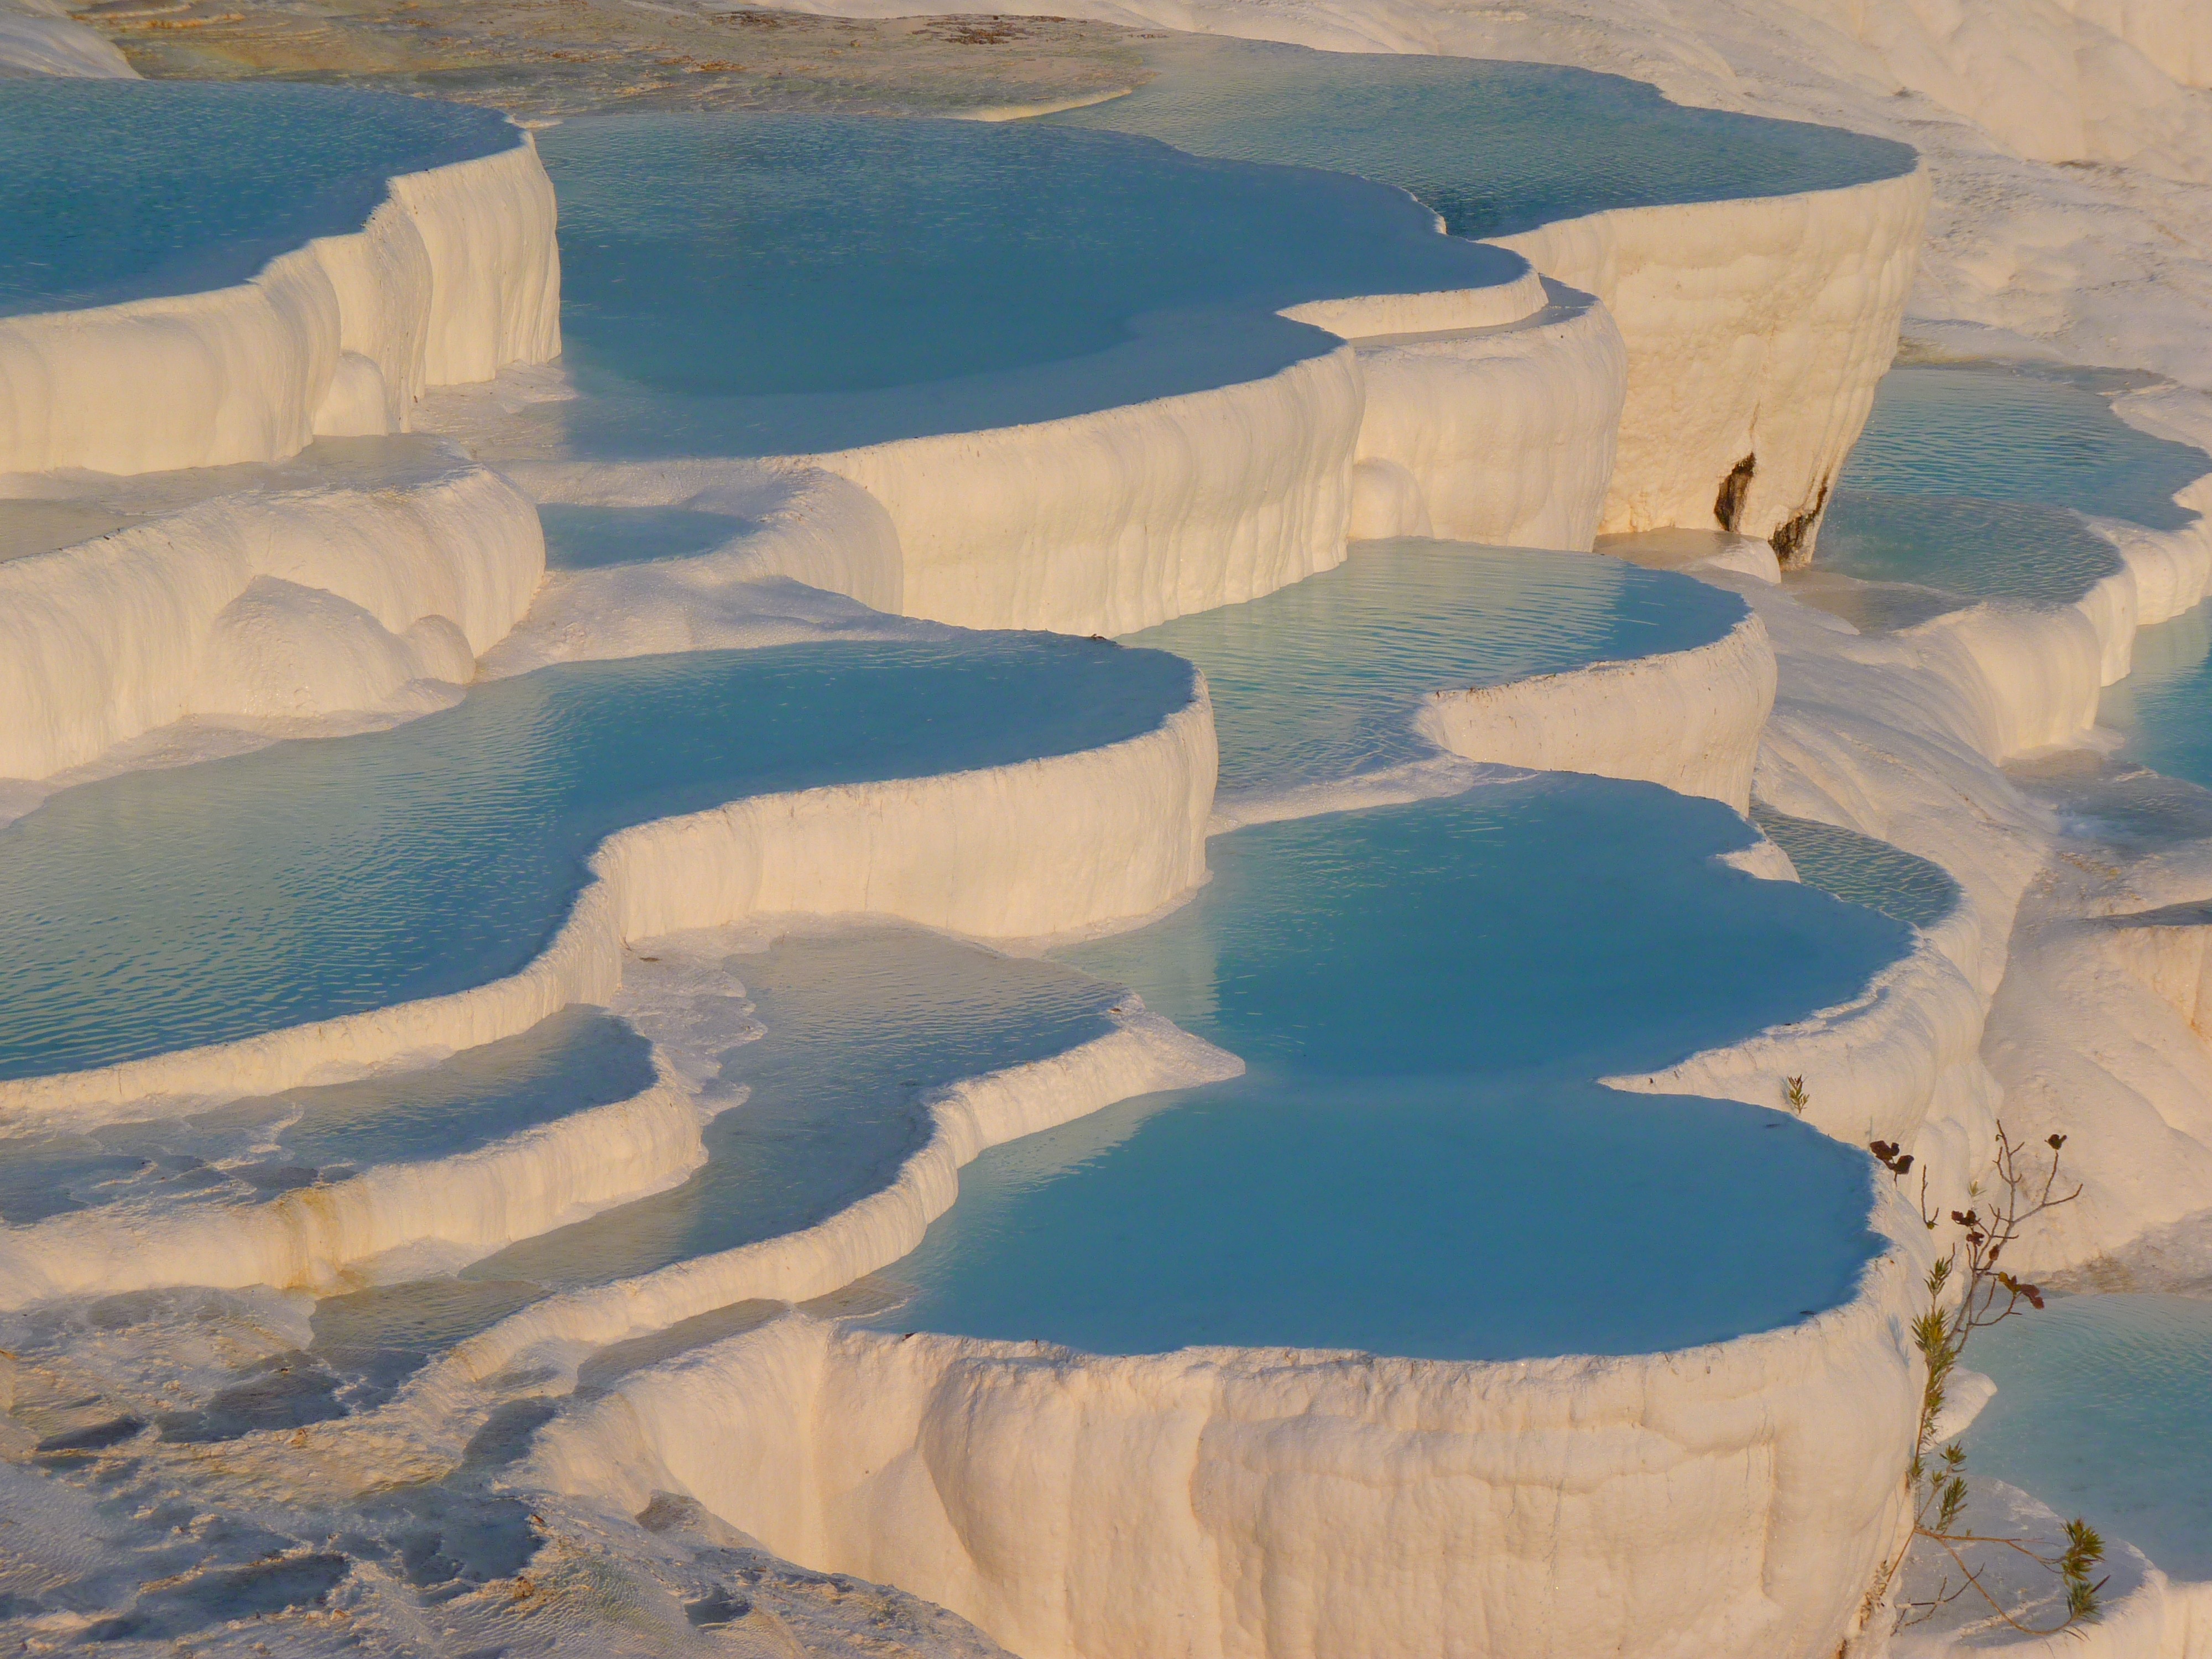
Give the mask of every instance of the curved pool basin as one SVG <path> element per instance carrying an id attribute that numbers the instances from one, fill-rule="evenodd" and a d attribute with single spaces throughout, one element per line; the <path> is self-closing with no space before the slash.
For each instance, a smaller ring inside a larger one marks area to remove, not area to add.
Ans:
<path id="1" fill-rule="evenodd" d="M 547 412 L 571 453 L 811 454 L 915 435 L 1012 426 L 1262 378 L 1336 346 L 1335 337 L 1273 314 L 1299 302 L 1358 295 L 1486 288 L 1514 282 L 1526 269 L 1516 255 L 1437 234 L 1430 214 L 1397 191 L 1338 173 L 1197 158 L 1143 138 L 1032 125 L 730 113 L 608 117 L 568 122 L 544 135 L 540 149 L 562 203 L 563 338 L 580 399 Z"/>
<path id="2" fill-rule="evenodd" d="M 1931 928 L 1954 913 L 1961 894 L 1956 881 L 1938 866 L 1877 839 L 1838 826 L 1790 816 L 1756 805 L 1751 815 L 1757 826 L 1788 855 L 1802 882 L 1913 927 Z"/>
<path id="3" fill-rule="evenodd" d="M 939 641 L 836 642 L 564 665 L 479 687 L 459 706 L 382 734 L 295 742 L 179 770 L 131 773 L 65 792 L 0 831 L 0 1078 L 83 1069 L 464 989 L 517 970 L 544 947 L 586 882 L 589 853 L 616 830 L 761 793 L 986 767 L 1098 747 L 1152 730 L 1191 697 L 1193 671 L 1169 655 L 1048 635 L 962 635 Z"/>
<path id="4" fill-rule="evenodd" d="M 1171 651 L 1198 664 L 1213 691 L 1224 796 L 1340 779 L 1434 755 L 1435 746 L 1413 729 L 1413 715 L 1431 692 L 1564 671 L 1598 661 L 1687 649 L 1723 638 L 1747 612 L 1741 599 L 1705 583 L 1598 556 L 1413 539 L 1354 544 L 1344 564 L 1249 603 L 1200 612 L 1124 638 L 1126 643 Z"/>
<path id="5" fill-rule="evenodd" d="M 17 1225 L 64 1212 L 127 1200 L 251 1201 L 302 1186 L 340 1180 L 372 1166 L 430 1161 L 465 1154 L 530 1127 L 638 1095 L 656 1080 L 648 1043 L 633 1030 L 598 1009 L 567 1008 L 520 1036 L 462 1051 L 433 1066 L 243 1099 L 183 1118 L 160 1118 L 0 1138 L 0 1222 Z"/>
<path id="6" fill-rule="evenodd" d="M 2205 1503 L 2212 1460 L 2212 1302 L 2194 1295 L 2084 1294 L 2052 1298 L 2045 1310 L 2002 1322 L 1978 1336 L 1966 1362 L 1989 1373 L 1999 1389 L 1966 1436 L 1970 1472 L 2019 1486 L 2064 1516 L 2082 1515 L 2112 1540 L 2132 1543 L 2176 1580 L 2212 1579 L 2212 1514 Z"/>
<path id="7" fill-rule="evenodd" d="M 523 143 L 523 134 L 496 111 L 389 94 L 267 82 L 224 85 L 34 78 L 0 82 L 0 316 L 71 309 L 211 289 L 245 281 L 274 257 L 320 236 L 356 232 L 384 198 L 390 178 L 492 154 Z"/>
<path id="8" fill-rule="evenodd" d="M 2110 394 L 2131 383 L 2130 377 L 2045 368 L 1977 364 L 1898 366 L 1880 382 L 1869 425 L 1840 475 L 1818 546 L 1820 568 L 1868 580 L 1912 583 L 1971 597 L 2069 604 L 2120 566 L 2117 551 L 2083 521 L 2083 515 L 2118 518 L 2162 531 L 2182 527 L 2196 517 L 2172 497 L 2209 469 L 2201 452 L 2137 431 L 2112 413 Z"/>
<path id="9" fill-rule="evenodd" d="M 1553 775 L 1438 800 L 1249 828 L 1211 843 L 1214 880 L 1185 908 L 1139 933 L 1063 952 L 1065 961 L 1135 987 L 1151 1006 L 1249 1061 L 1237 1081 L 1147 1100 L 988 1152 L 963 1173 L 961 1199 L 914 1255 L 879 1277 L 901 1303 L 868 1322 L 1130 1353 L 1199 1344 L 1334 1347 L 1464 1359 L 1673 1349 L 1790 1323 L 1848 1299 L 1874 1253 L 1866 1158 L 1783 1114 L 1728 1103 L 1614 1095 L 1590 1079 L 1658 1066 L 1846 999 L 1910 946 L 1904 926 L 1796 884 L 1760 882 L 1714 861 L 1752 833 L 1726 808 L 1644 786 Z"/>

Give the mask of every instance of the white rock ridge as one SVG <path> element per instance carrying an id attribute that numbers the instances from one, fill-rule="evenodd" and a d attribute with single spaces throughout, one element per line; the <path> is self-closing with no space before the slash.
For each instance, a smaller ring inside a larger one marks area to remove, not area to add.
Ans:
<path id="1" fill-rule="evenodd" d="M 1100 1358 L 1043 1345 L 848 1331 L 799 1314 L 635 1375 L 540 1431 L 527 1479 L 635 1513 L 659 1490 L 683 1493 L 792 1559 L 912 1586 L 1036 1659 L 1172 1653 L 1379 1655 L 1455 1652 L 1471 1641 L 1500 1658 L 1610 1652 L 1829 1656 L 1899 1528 L 1917 1371 L 1902 1330 L 1913 1300 L 1917 1223 L 1883 1207 L 1900 1244 L 1873 1263 L 1850 1304 L 1786 1330 L 1671 1354 L 1474 1364 L 1288 1350 L 1191 1349 L 1158 1356 Z"/>
<path id="2" fill-rule="evenodd" d="M 0 777 L 37 779 L 94 761 L 114 745 L 190 715 L 282 720 L 388 708 L 424 681 L 461 685 L 475 677 L 477 657 L 502 638 L 529 608 L 544 572 L 544 542 L 535 507 L 493 471 L 447 459 L 410 478 L 366 488 L 325 482 L 252 489 L 206 500 L 82 544 L 0 562 Z"/>

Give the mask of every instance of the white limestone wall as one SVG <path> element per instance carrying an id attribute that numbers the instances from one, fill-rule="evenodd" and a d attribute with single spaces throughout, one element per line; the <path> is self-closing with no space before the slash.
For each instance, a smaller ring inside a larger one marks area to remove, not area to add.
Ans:
<path id="1" fill-rule="evenodd" d="M 1614 318 L 1628 347 L 1627 390 L 1613 482 L 1601 528 L 1609 533 L 1672 526 L 1712 527 L 1721 484 L 1747 455 L 1757 462 L 1735 528 L 1765 538 L 1817 510 L 1869 410 L 1875 386 L 1892 362 L 1926 219 L 1930 187 L 1924 167 L 1905 177 L 1838 190 L 1767 198 L 1609 210 L 1498 240 L 1556 281 L 1597 295 Z"/>
<path id="2" fill-rule="evenodd" d="M 297 452 L 317 433 L 351 435 L 404 429 L 410 404 L 426 386 L 488 378 L 505 363 L 546 362 L 560 352 L 558 270 L 554 192 L 526 133 L 514 149 L 398 179 L 359 233 L 319 239 L 273 259 L 250 281 L 222 289 L 82 310 L 0 318 L 0 474 L 77 468 L 117 475 L 279 459 Z"/>
<path id="3" fill-rule="evenodd" d="M 1765 629 L 1756 615 L 1747 615 L 1721 640 L 1688 650 L 1594 665 L 1497 685 L 1433 693 L 1417 717 L 1418 729 L 1447 751 L 1472 760 L 1658 783 L 1682 793 L 1710 796 L 1747 811 L 1759 741 L 1776 693 L 1776 660 Z"/>
<path id="4" fill-rule="evenodd" d="M 1343 347 L 1254 381 L 1035 424 L 902 441 L 811 458 L 813 465 L 858 485 L 880 503 L 896 528 L 900 561 L 900 607 L 907 615 L 978 628 L 1037 628 L 1072 633 L 1121 635 L 1197 611 L 1255 598 L 1341 562 L 1351 501 L 1351 474 L 1362 421 L 1363 389 L 1353 351 Z"/>
<path id="5" fill-rule="evenodd" d="M 1151 732 L 1098 750 L 963 773 L 752 797 L 714 810 L 634 827 L 610 837 L 592 857 L 592 878 L 546 951 L 518 974 L 468 991 L 90 1071 L 0 1083 L 0 1116 L 69 1113 L 79 1122 L 158 1094 L 233 1097 L 300 1086 L 333 1067 L 370 1066 L 425 1050 L 456 1051 L 517 1034 L 574 1002 L 605 1003 L 619 983 L 623 941 L 687 928 L 726 925 L 756 915 L 805 912 L 891 916 L 980 938 L 1034 938 L 1143 915 L 1187 893 L 1205 878 L 1204 841 L 1218 765 L 1210 704 L 1200 682 L 1190 701 Z"/>
<path id="6" fill-rule="evenodd" d="M 0 777 L 37 779 L 94 760 L 113 745 L 191 714 L 287 719 L 383 708 L 418 681 L 468 682 L 477 655 L 501 639 L 529 608 L 544 568 L 543 538 L 534 507 L 493 471 L 452 463 L 410 482 L 375 489 L 329 486 L 222 495 L 81 544 L 0 562 Z"/>
<path id="7" fill-rule="evenodd" d="M 667 1076 L 636 1097 L 580 1111 L 460 1155 L 374 1168 L 342 1182 L 295 1189 L 264 1203 L 106 1206 L 69 1213 L 21 1228 L 0 1228 L 0 1310 L 65 1295 L 103 1296 L 170 1285 L 331 1289 L 374 1258 L 404 1249 L 446 1269 L 484 1256 L 507 1245 L 678 1184 L 706 1159 L 699 1109 L 689 1088 Z"/>
<path id="8" fill-rule="evenodd" d="M 118 48 L 89 28 L 73 21 L 61 0 L 0 0 L 0 79 L 14 76 L 56 76 L 66 78 L 138 79 Z"/>
<path id="9" fill-rule="evenodd" d="M 642 595 L 655 620 L 629 630 L 594 615 L 594 596 L 669 585 L 659 575 L 590 572 L 559 580 L 565 628 L 662 638 L 691 626 L 709 581 L 736 576 L 782 575 L 908 616 L 963 626 L 1117 635 L 1271 592 L 1340 562 L 1347 534 L 1431 532 L 1500 544 L 1587 548 L 1609 475 L 1623 369 L 1618 333 L 1594 301 L 1546 312 L 1546 286 L 1527 272 L 1492 289 L 1358 298 L 1296 307 L 1286 315 L 1358 337 L 1348 344 L 1260 380 L 1047 422 L 914 439 L 790 459 L 517 463 L 513 475 L 541 501 L 723 511 L 783 493 L 774 534 L 687 564 L 675 591 Z M 857 489 L 844 497 L 822 487 L 822 474 Z"/>
<path id="10" fill-rule="evenodd" d="M 657 1490 L 682 1493 L 799 1564 L 897 1583 L 949 1607 L 1030 1659 L 1123 1659 L 1132 1655 L 1346 1656 L 1479 1651 L 1495 1659 L 1664 1651 L 1713 1659 L 1830 1659 L 1899 1528 L 1918 1381 L 1903 1328 L 1912 1304 L 1918 1224 L 1882 1208 L 1899 1244 L 1875 1264 L 1848 1304 L 1790 1329 L 1673 1354 L 1468 1364 L 1294 1350 L 1190 1349 L 1154 1357 L 1099 1358 L 1042 1345 L 848 1331 L 799 1315 L 635 1375 L 540 1431 L 526 1480 L 635 1514 Z"/>
<path id="11" fill-rule="evenodd" d="M 1658 1073 L 1602 1079 L 1606 1085 L 1630 1092 L 1730 1098 L 1779 1110 L 1785 1106 L 1787 1079 L 1802 1079 L 1809 1097 L 1805 1119 L 1836 1139 L 1862 1148 L 1879 1139 L 1912 1149 L 1936 1194 L 1958 1194 L 1985 1170 L 2004 1097 L 1981 1055 L 1987 1001 L 1951 956 L 1960 942 L 1923 935 L 1907 957 L 1880 975 L 1857 998 L 1790 1025 L 1771 1029 L 1740 1043 L 1701 1053 Z M 1972 927 L 1975 919 L 1963 909 L 1943 927 Z"/>
<path id="12" fill-rule="evenodd" d="M 1594 542 L 1610 480 L 1626 388 L 1626 349 L 1609 313 L 1592 298 L 1555 289 L 1547 316 L 1501 330 L 1356 339 L 1366 398 L 1355 467 L 1350 534 L 1354 540 L 1426 534 L 1494 545 L 1588 550 Z"/>

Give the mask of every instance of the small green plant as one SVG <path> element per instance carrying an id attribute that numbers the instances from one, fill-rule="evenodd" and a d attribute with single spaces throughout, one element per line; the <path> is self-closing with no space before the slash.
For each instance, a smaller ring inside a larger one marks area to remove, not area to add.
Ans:
<path id="1" fill-rule="evenodd" d="M 2039 1217 L 2079 1197 L 2081 1186 L 2059 1191 L 2065 1134 L 2048 1136 L 2049 1164 L 2039 1170 L 2026 1145 L 2014 1142 L 1999 1122 L 1990 1180 L 1968 1186 L 1968 1208 L 1948 1212 L 1957 1235 L 1950 1249 L 1936 1261 L 1926 1279 L 1927 1307 L 1915 1322 L 1911 1336 L 1926 1367 L 1917 1437 L 1905 1480 L 1913 1504 L 1913 1526 L 1903 1547 L 1886 1563 L 1867 1597 L 1864 1612 L 1870 1618 L 1888 1592 L 1913 1545 L 1923 1541 L 1949 1561 L 1930 1595 L 1898 1606 L 1897 1628 L 1919 1624 L 1971 1592 L 2004 1625 L 2025 1635 L 2051 1635 L 2095 1618 L 2106 1579 L 2092 1577 L 2106 1555 L 2097 1531 L 2079 1517 L 2064 1524 L 2064 1547 L 2055 1551 L 2021 1538 L 1976 1533 L 1962 1528 L 1969 1500 L 1964 1445 L 1956 1441 L 1938 1447 L 1935 1435 L 1963 1353 L 1974 1333 L 2045 1304 L 2040 1290 L 1999 1265 L 2005 1253 Z M 2064 1611 L 2054 1624 L 2032 1625 L 2005 1608 L 1983 1581 L 1986 1568 L 1969 1565 L 1966 1552 L 1977 1546 L 2004 1550 L 2030 1560 L 2057 1577 Z M 1915 1163 L 1893 1143 L 1876 1141 L 1869 1149 L 1899 1185 Z M 1924 1169 L 1918 1194 L 1921 1218 L 1932 1233 L 1944 1223 L 1929 1204 Z"/>
<path id="2" fill-rule="evenodd" d="M 1809 1097 L 1802 1076 L 1793 1076 L 1784 1079 L 1784 1095 L 1785 1105 L 1796 1115 L 1803 1117 Z"/>

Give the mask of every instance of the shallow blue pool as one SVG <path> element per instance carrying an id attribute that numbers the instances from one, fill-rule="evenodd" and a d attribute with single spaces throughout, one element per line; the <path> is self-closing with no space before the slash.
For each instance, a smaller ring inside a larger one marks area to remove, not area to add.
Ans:
<path id="1" fill-rule="evenodd" d="M 522 133 L 497 112 L 402 96 L 265 82 L 223 85 L 33 78 L 0 83 L 0 316 L 70 308 L 210 289 L 247 279 L 271 258 L 318 236 L 356 231 L 382 199 L 390 177 L 495 153 L 521 143 Z"/>
<path id="2" fill-rule="evenodd" d="M 2053 1298 L 2045 1310 L 2005 1322 L 1976 1336 L 1966 1362 L 1994 1376 L 2000 1389 L 1966 1436 L 1970 1469 L 2023 1488 L 2063 1516 L 2082 1515 L 2112 1540 L 2132 1543 L 2177 1580 L 2212 1579 L 2212 1301 L 2181 1296 L 2098 1294 Z"/>
<path id="3" fill-rule="evenodd" d="M 2208 470 L 2200 452 L 2138 432 L 2112 414 L 2108 394 L 2126 384 L 2125 377 L 2048 368 L 1971 364 L 1897 367 L 1881 383 L 1868 428 L 1843 471 L 1818 545 L 1820 567 L 1868 580 L 1910 582 L 1972 597 L 2068 603 L 2118 566 L 2113 548 L 2083 524 L 2081 514 L 2119 518 L 2157 529 L 2179 528 L 2195 516 L 2172 501 L 2173 494 Z"/>
<path id="4" fill-rule="evenodd" d="M 1406 190 L 1435 210 L 1457 236 L 1498 236 L 1607 209 L 1765 196 L 1835 188 L 1909 173 L 1916 161 L 1910 147 L 1835 129 L 1674 106 L 1644 82 L 1551 65 L 1387 53 L 1323 52 L 1297 46 L 1207 36 L 1167 36 L 1140 43 L 1156 77 L 1129 96 L 1046 118 L 1053 125 L 1139 132 L 1198 154 L 1314 166 L 1352 173 Z"/>
<path id="5" fill-rule="evenodd" d="M 939 641 L 805 645 L 562 666 L 477 689 L 460 706 L 382 734 L 290 744 L 181 770 L 134 773 L 66 792 L 0 831 L 0 1077 L 75 1070 L 463 989 L 519 969 L 541 949 L 569 910 L 592 849 L 614 830 L 756 793 L 988 765 L 1095 747 L 1150 730 L 1189 698 L 1192 670 L 1170 655 L 1048 635 L 998 635 Z"/>
<path id="6" fill-rule="evenodd" d="M 1065 953 L 1073 965 L 1134 986 L 1152 1007 L 1246 1058 L 1251 1072 L 1236 1083 L 1149 1100 L 988 1153 L 963 1175 L 962 1200 L 886 1279 L 911 1293 L 878 1325 L 1057 1341 L 1098 1352 L 1149 1352 L 1195 1343 L 1321 1346 L 1466 1359 L 1669 1349 L 1787 1323 L 1847 1298 L 1871 1253 L 1866 1158 L 1779 1112 L 1708 1101 L 1615 1095 L 1589 1080 L 1614 1071 L 1649 1069 L 1849 997 L 1908 946 L 1903 926 L 1798 884 L 1759 882 L 1711 861 L 1751 834 L 1726 808 L 1645 787 L 1557 775 L 1419 804 L 1261 826 L 1213 841 L 1214 880 L 1190 905 L 1149 929 Z"/>
<path id="7" fill-rule="evenodd" d="M 1200 613 L 1127 637 L 1127 642 L 1171 651 L 1197 663 L 1214 696 L 1224 795 L 1338 779 L 1431 756 L 1435 750 L 1412 730 L 1412 716 L 1431 693 L 1698 646 L 1723 636 L 1746 613 L 1741 599 L 1705 583 L 1601 557 L 1418 540 L 1354 544 L 1344 564 L 1252 602 Z"/>
<path id="8" fill-rule="evenodd" d="M 731 113 L 621 116 L 570 121 L 545 133 L 540 147 L 561 197 L 566 360 L 585 398 L 559 409 L 563 442 L 574 452 L 617 454 L 813 453 L 921 434 L 1006 426 L 1255 379 L 1334 347 L 1334 337 L 1272 314 L 1286 305 L 1340 295 L 1483 287 L 1512 280 L 1523 268 L 1515 255 L 1436 234 L 1430 214 L 1397 191 L 1337 173 L 1196 158 L 1144 138 L 1030 125 Z"/>
<path id="9" fill-rule="evenodd" d="M 349 1176 L 369 1166 L 427 1161 L 461 1154 L 542 1123 L 640 1094 L 655 1082 L 649 1045 L 626 1024 L 593 1008 L 564 1010 L 515 1037 L 463 1051 L 434 1067 L 240 1100 L 188 1118 L 106 1123 L 86 1130 L 0 1139 L 0 1220 L 16 1225 L 64 1212 L 130 1200 L 167 1200 L 186 1197 L 247 1200 Z"/>

